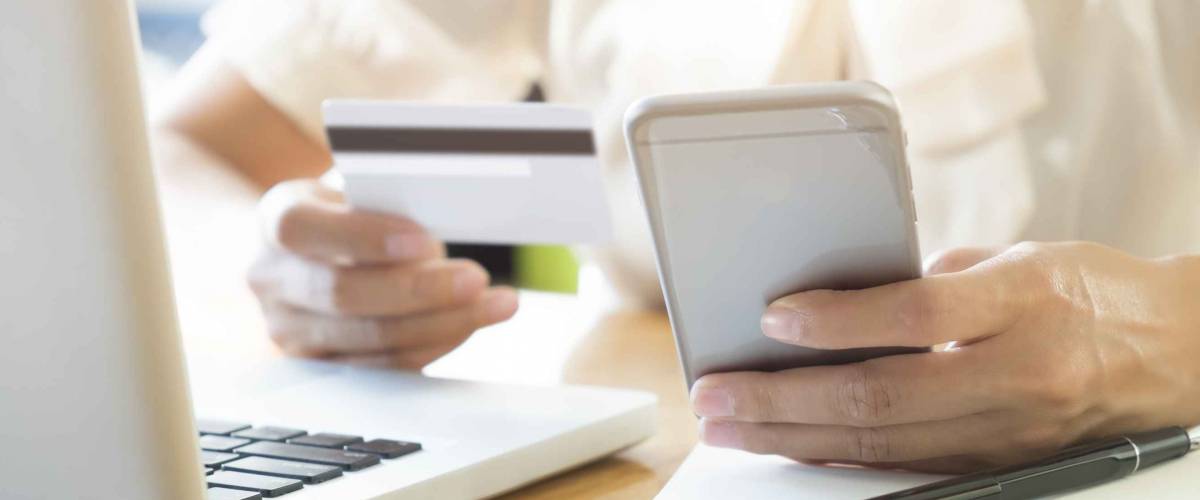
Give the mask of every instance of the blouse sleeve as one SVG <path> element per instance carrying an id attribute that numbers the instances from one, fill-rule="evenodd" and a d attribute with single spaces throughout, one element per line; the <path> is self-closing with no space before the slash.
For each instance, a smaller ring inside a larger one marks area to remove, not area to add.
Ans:
<path id="1" fill-rule="evenodd" d="M 432 0 L 228 0 L 212 8 L 201 21 L 210 46 L 242 73 L 252 86 L 314 138 L 324 141 L 320 103 L 327 98 L 366 98 L 459 101 L 520 99 L 542 70 L 541 52 L 538 48 L 538 10 L 546 7 L 538 2 L 517 0 L 461 3 Z"/>
<path id="2" fill-rule="evenodd" d="M 866 77 L 889 87 L 895 95 L 909 139 L 908 153 L 922 250 L 928 253 L 957 246 L 1010 244 L 1020 238 L 1035 208 L 1034 191 L 1021 122 L 1045 106 L 1046 95 L 1034 45 L 1034 35 L 1024 3 L 1018 0 L 991 0 L 987 2 L 964 2 L 957 0 L 908 0 L 900 2 L 851 1 L 851 12 Z"/>
<path id="3" fill-rule="evenodd" d="M 1021 120 L 1043 106 L 1046 98 L 1033 44 L 1033 33 L 1023 3 L 1017 0 L 995 0 L 985 3 L 954 0 L 910 0 L 903 2 L 858 1 L 851 2 L 851 12 L 867 76 L 892 90 L 902 110 L 912 147 L 922 153 L 933 154 L 988 141 L 996 135 L 1005 133 Z"/>

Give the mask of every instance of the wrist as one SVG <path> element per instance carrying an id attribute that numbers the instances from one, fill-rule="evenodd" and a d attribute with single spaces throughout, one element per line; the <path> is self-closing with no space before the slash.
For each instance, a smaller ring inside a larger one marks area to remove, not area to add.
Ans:
<path id="1" fill-rule="evenodd" d="M 1180 255 L 1167 256 L 1156 260 L 1169 269 L 1167 270 L 1182 279 L 1186 290 L 1191 290 L 1200 291 L 1200 254 L 1182 254 Z"/>
<path id="2" fill-rule="evenodd" d="M 1180 330 L 1186 334 L 1195 335 L 1200 335 L 1200 255 L 1179 255 L 1162 258 L 1158 261 L 1164 266 L 1164 274 L 1170 285 L 1170 293 L 1174 296 L 1168 298 L 1177 310 L 1177 316 L 1181 321 Z"/>

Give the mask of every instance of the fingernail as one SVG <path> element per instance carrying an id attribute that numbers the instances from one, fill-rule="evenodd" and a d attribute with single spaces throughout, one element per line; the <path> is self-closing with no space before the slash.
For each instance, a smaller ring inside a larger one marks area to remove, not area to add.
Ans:
<path id="1" fill-rule="evenodd" d="M 710 446 L 726 448 L 742 448 L 742 442 L 738 434 L 734 423 L 726 421 L 721 421 L 702 419 L 700 429 L 700 440 L 704 443 Z"/>
<path id="2" fill-rule="evenodd" d="M 517 307 L 517 297 L 516 293 L 510 290 L 501 289 L 492 291 L 489 296 L 485 305 L 485 310 L 486 320 L 489 324 L 494 323 L 508 319 L 514 314 Z"/>
<path id="3" fill-rule="evenodd" d="M 385 241 L 386 250 L 389 256 L 402 259 L 419 257 L 426 251 L 428 243 L 427 237 L 419 234 L 405 233 L 399 233 L 388 236 Z"/>
<path id="4" fill-rule="evenodd" d="M 717 387 L 707 387 L 697 382 L 692 397 L 692 407 L 697 416 L 704 417 L 729 417 L 734 415 L 733 399 L 730 393 L 725 389 Z"/>
<path id="5" fill-rule="evenodd" d="M 781 340 L 792 341 L 798 339 L 801 335 L 801 322 L 797 320 L 798 312 L 793 309 L 775 305 L 771 305 L 766 310 L 761 319 L 761 328 L 765 336 Z"/>
<path id="6" fill-rule="evenodd" d="M 475 266 L 471 266 L 458 270 L 453 277 L 452 292 L 454 300 L 459 301 L 465 301 L 474 298 L 486 286 L 488 277 L 483 270 Z"/>

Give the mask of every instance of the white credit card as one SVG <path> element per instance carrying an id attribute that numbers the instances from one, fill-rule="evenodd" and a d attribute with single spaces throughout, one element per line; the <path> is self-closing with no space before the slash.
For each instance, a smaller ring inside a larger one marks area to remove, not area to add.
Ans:
<path id="1" fill-rule="evenodd" d="M 607 242 L 611 237 L 611 224 L 600 167 L 596 157 L 590 113 L 582 109 L 544 104 L 438 105 L 390 101 L 327 100 L 323 107 L 325 124 L 334 159 L 334 168 L 342 176 L 348 202 L 355 208 L 401 215 L 413 219 L 439 238 L 451 242 L 497 244 L 549 243 L 558 244 Z"/>

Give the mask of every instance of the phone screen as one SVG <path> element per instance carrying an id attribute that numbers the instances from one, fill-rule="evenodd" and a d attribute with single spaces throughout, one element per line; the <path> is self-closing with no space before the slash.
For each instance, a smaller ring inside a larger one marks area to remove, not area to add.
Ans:
<path id="1" fill-rule="evenodd" d="M 785 345 L 762 335 L 759 320 L 768 303 L 782 296 L 809 289 L 856 289 L 912 278 L 919 274 L 910 188 L 902 145 L 893 139 L 900 134 L 882 127 L 864 126 L 843 109 L 744 113 L 675 118 L 643 147 L 653 167 L 652 217 L 658 217 L 660 256 L 665 284 L 674 293 L 673 318 L 690 380 L 710 372 L 749 369 L 772 370 L 809 364 L 829 364 L 871 357 L 862 351 L 819 351 Z"/>

